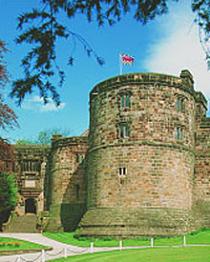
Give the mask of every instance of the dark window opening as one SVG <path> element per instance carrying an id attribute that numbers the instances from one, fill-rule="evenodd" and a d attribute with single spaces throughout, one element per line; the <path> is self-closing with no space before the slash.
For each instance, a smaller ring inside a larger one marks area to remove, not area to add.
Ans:
<path id="1" fill-rule="evenodd" d="M 121 176 L 125 176 L 127 173 L 127 168 L 125 167 L 120 167 L 119 170 L 119 175 Z"/>
<path id="2" fill-rule="evenodd" d="M 25 213 L 32 213 L 36 214 L 36 202 L 34 198 L 29 198 L 25 200 Z"/>

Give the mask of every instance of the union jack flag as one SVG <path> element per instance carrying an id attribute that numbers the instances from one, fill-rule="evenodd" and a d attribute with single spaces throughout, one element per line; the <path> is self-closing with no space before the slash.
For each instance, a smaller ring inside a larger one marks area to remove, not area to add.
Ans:
<path id="1" fill-rule="evenodd" d="M 134 57 L 131 56 L 126 54 L 121 54 L 121 60 L 122 64 L 133 64 L 134 62 Z"/>

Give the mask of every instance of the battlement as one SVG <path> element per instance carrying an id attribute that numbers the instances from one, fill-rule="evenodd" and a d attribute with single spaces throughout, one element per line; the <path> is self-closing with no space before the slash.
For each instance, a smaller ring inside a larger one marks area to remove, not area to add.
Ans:
<path id="1" fill-rule="evenodd" d="M 95 86 L 91 92 L 90 95 L 95 95 L 102 92 L 107 91 L 107 89 L 110 89 L 122 87 L 124 85 L 146 84 L 153 84 L 154 87 L 165 86 L 172 86 L 186 91 L 191 94 L 194 94 L 193 83 L 194 82 L 191 73 L 187 70 L 183 70 L 180 75 L 180 77 L 175 76 L 171 75 L 155 73 L 141 73 L 129 74 L 121 75 L 111 78 L 100 83 Z"/>
<path id="2" fill-rule="evenodd" d="M 42 156 L 47 156 L 49 153 L 51 149 L 51 146 L 49 145 L 41 145 L 35 144 L 17 145 L 18 144 L 14 145 L 15 152 L 16 158 L 22 159 L 29 158 L 33 159 L 34 158 L 40 158 Z"/>
<path id="3" fill-rule="evenodd" d="M 52 137 L 52 148 L 64 147 L 72 145 L 81 144 L 86 144 L 88 140 L 89 139 L 85 136 L 78 136 L 68 137 L 64 137 L 56 135 Z"/>
<path id="4" fill-rule="evenodd" d="M 15 150 L 20 151 L 28 150 L 43 151 L 48 150 L 50 149 L 50 145 L 34 144 L 16 144 L 14 145 L 13 145 L 15 149 Z"/>
<path id="5" fill-rule="evenodd" d="M 197 103 L 201 103 L 207 111 L 207 101 L 205 97 L 202 92 L 198 91 L 200 92 L 195 92 L 194 94 L 195 100 Z"/>

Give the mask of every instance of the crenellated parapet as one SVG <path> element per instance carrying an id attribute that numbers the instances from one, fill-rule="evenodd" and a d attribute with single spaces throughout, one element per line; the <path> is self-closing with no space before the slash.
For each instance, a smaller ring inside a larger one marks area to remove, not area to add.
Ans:
<path id="1" fill-rule="evenodd" d="M 83 136 L 66 137 L 63 137 L 59 135 L 54 135 L 52 138 L 52 146 L 53 150 L 55 148 L 62 147 L 66 147 L 74 145 L 83 144 L 87 144 L 88 138 L 85 136 L 81 137 Z"/>

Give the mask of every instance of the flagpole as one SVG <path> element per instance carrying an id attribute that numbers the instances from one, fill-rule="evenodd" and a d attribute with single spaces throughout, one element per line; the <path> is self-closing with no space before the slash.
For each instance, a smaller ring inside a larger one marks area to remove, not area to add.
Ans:
<path id="1" fill-rule="evenodd" d="M 122 75 L 122 64 L 121 53 L 119 53 L 119 67 L 120 75 Z"/>

